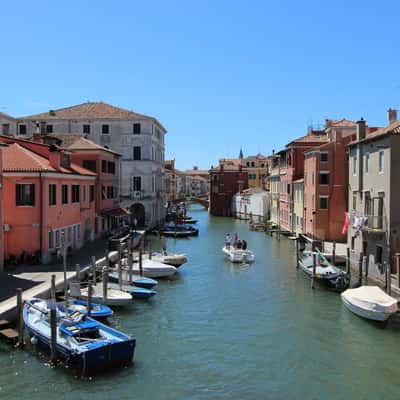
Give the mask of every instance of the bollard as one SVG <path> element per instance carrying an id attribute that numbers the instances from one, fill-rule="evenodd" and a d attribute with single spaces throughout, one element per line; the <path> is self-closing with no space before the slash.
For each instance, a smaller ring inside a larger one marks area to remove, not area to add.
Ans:
<path id="1" fill-rule="evenodd" d="M 129 284 L 132 284 L 133 276 L 133 253 L 130 251 L 129 250 L 128 257 L 128 261 L 127 259 L 128 264 L 129 278 Z"/>
<path id="2" fill-rule="evenodd" d="M 17 319 L 18 333 L 18 341 L 16 347 L 21 348 L 23 348 L 25 344 L 24 341 L 24 330 L 23 309 L 22 289 L 18 288 L 17 291 L 17 315 L 18 321 Z"/>
<path id="3" fill-rule="evenodd" d="M 123 281 L 122 276 L 122 266 L 120 262 L 118 265 L 118 276 L 119 290 L 123 291 L 122 290 L 122 285 Z"/>
<path id="4" fill-rule="evenodd" d="M 51 277 L 51 289 L 50 312 L 50 317 L 51 339 L 50 347 L 51 353 L 51 359 L 50 361 L 53 366 L 56 366 L 57 362 L 57 332 L 56 309 L 56 287 L 55 282 L 56 276 L 53 274 Z"/>
<path id="5" fill-rule="evenodd" d="M 313 252 L 313 264 L 312 273 L 311 288 L 314 289 L 315 287 L 316 268 L 316 254 L 317 253 Z"/>
<path id="6" fill-rule="evenodd" d="M 297 238 L 296 241 L 296 269 L 300 268 L 299 267 L 299 238 Z"/>

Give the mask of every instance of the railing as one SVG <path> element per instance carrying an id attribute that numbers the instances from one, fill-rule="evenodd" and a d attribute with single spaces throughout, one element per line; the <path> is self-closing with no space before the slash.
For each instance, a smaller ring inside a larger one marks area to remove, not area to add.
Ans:
<path id="1" fill-rule="evenodd" d="M 367 215 L 366 218 L 368 218 L 366 223 L 365 225 L 365 229 L 370 230 L 384 230 L 384 217 L 381 215 L 375 216 L 377 215 Z"/>

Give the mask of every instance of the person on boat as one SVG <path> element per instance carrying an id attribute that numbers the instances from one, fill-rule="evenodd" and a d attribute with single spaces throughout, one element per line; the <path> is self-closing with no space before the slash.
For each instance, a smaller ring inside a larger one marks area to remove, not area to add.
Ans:
<path id="1" fill-rule="evenodd" d="M 238 249 L 242 249 L 242 240 L 238 239 L 236 247 Z"/>
<path id="2" fill-rule="evenodd" d="M 243 250 L 247 250 L 247 243 L 243 238 L 242 243 L 242 248 Z"/>
<path id="3" fill-rule="evenodd" d="M 234 234 L 233 247 L 236 248 L 239 240 L 237 233 Z"/>
<path id="4" fill-rule="evenodd" d="M 225 240 L 225 244 L 226 248 L 230 248 L 231 244 L 231 237 L 229 233 L 227 233 L 226 236 Z"/>

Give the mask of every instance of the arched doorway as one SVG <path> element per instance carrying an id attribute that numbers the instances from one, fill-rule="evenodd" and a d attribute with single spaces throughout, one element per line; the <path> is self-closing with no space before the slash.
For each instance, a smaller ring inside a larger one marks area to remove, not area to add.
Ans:
<path id="1" fill-rule="evenodd" d="M 131 224 L 134 225 L 134 222 L 135 218 L 137 222 L 136 226 L 139 227 L 144 227 L 145 225 L 145 207 L 140 203 L 135 203 L 130 207 L 131 217 Z"/>

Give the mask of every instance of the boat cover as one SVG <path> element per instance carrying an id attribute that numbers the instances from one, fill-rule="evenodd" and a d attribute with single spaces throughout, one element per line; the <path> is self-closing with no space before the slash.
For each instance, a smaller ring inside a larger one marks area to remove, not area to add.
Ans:
<path id="1" fill-rule="evenodd" d="M 359 305 L 366 309 L 369 309 L 373 311 L 392 312 L 396 312 L 397 308 L 397 299 L 394 298 L 385 293 L 383 290 L 376 286 L 363 286 L 353 289 L 347 289 L 342 295 L 349 301 L 354 303 L 355 302 Z"/>

